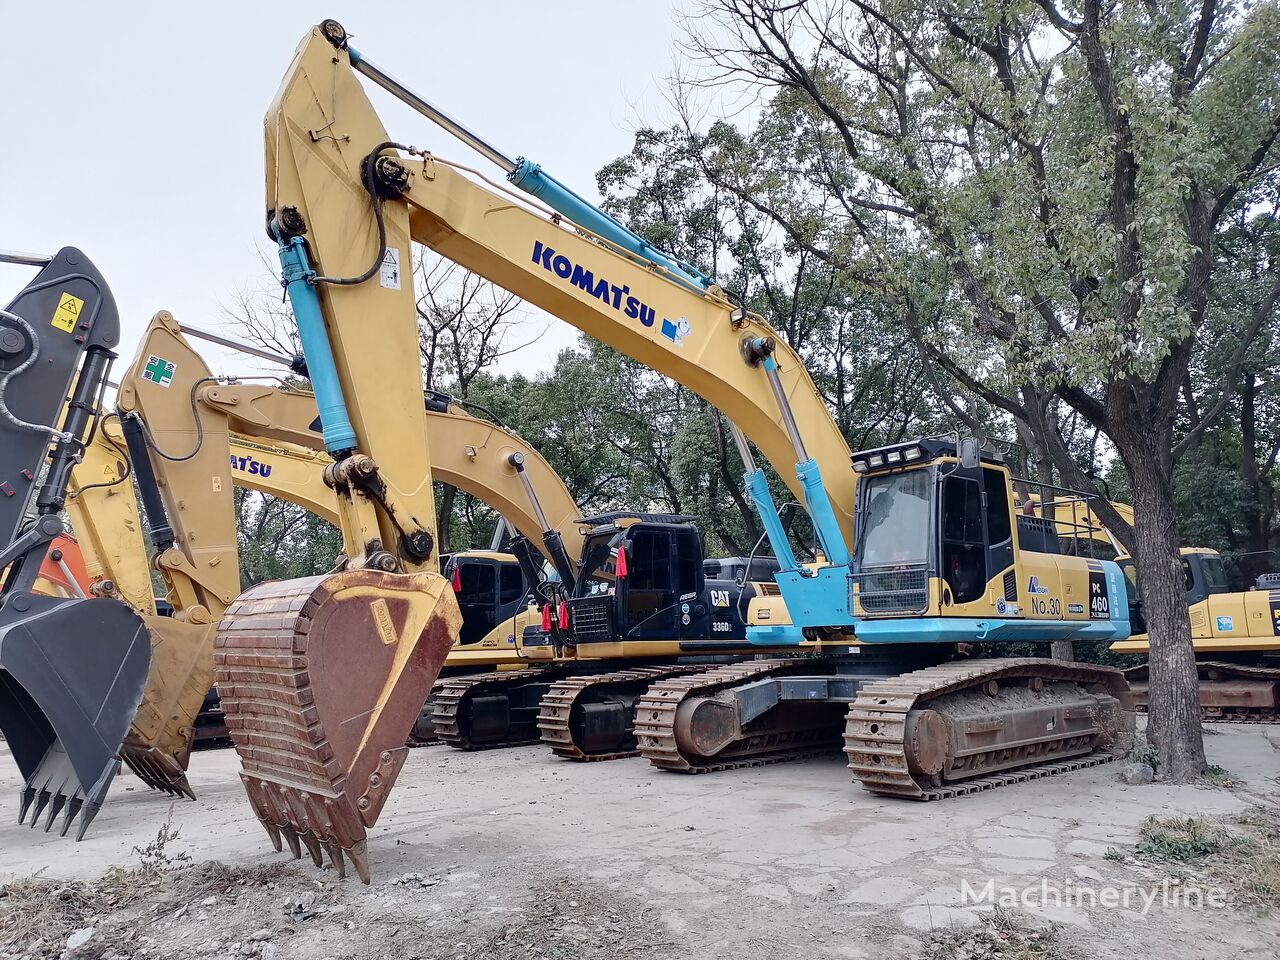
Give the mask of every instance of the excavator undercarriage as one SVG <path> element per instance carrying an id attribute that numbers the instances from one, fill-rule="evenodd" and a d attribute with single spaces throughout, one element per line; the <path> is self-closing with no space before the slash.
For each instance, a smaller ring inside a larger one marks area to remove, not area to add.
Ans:
<path id="1" fill-rule="evenodd" d="M 1206 654 L 1206 659 L 1197 659 L 1202 720 L 1213 722 L 1262 723 L 1280 721 L 1280 655 L 1249 657 L 1246 662 L 1234 662 L 1230 659 L 1218 659 Z M 1146 664 L 1124 671 L 1133 692 L 1135 709 L 1146 713 L 1149 703 L 1149 668 Z"/>
<path id="2" fill-rule="evenodd" d="M 835 659 L 793 658 L 749 661 L 655 684 L 640 698 L 636 726 L 640 753 L 660 768 L 687 773 L 703 773 L 798 759 L 843 747 L 855 778 L 869 791 L 918 799 L 936 799 L 1103 762 L 1128 751 L 1133 723 L 1123 677 L 1115 669 L 1035 659 L 957 660 L 896 674 L 903 662 L 920 661 L 919 651 L 903 651 L 903 657 L 879 653 Z"/>

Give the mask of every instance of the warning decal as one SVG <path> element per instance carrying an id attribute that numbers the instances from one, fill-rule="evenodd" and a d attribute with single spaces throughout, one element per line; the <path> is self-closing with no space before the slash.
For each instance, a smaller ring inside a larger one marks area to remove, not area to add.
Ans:
<path id="1" fill-rule="evenodd" d="M 68 333 L 74 330 L 79 321 L 81 311 L 84 305 L 84 300 L 64 291 L 51 320 L 51 325 Z"/>
<path id="2" fill-rule="evenodd" d="M 380 268 L 380 285 L 384 288 L 396 290 L 401 290 L 399 250 L 393 247 L 387 247 Z"/>

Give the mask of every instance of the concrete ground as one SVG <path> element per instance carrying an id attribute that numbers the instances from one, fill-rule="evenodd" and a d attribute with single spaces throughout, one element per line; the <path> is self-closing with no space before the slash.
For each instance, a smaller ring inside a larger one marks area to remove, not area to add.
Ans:
<path id="1" fill-rule="evenodd" d="M 327 915 L 301 923 L 285 923 L 276 904 L 256 904 L 248 926 L 265 928 L 260 956 L 354 956 L 368 929 L 410 938 L 413 950 L 385 944 L 377 951 L 424 957 L 463 955 L 483 941 L 486 955 L 506 955 L 495 945 L 518 943 L 513 923 L 557 899 L 557 928 L 572 928 L 575 912 L 590 912 L 592 930 L 625 944 L 600 955 L 755 958 L 789 950 L 817 957 L 891 957 L 917 954 L 930 930 L 972 923 L 975 907 L 962 905 L 962 884 L 1020 888 L 1041 882 L 1150 887 L 1161 878 L 1150 869 L 1106 859 L 1108 847 L 1131 848 L 1138 824 L 1149 814 L 1231 813 L 1280 798 L 1280 757 L 1263 726 L 1218 725 L 1207 740 L 1211 760 L 1246 782 L 1233 789 L 1169 785 L 1126 786 L 1117 781 L 1115 764 L 933 804 L 877 799 L 851 784 L 841 757 L 695 777 L 661 773 L 639 759 L 592 764 L 558 761 L 536 747 L 466 754 L 438 746 L 413 751 L 369 844 L 374 875 L 372 888 L 305 864 L 270 893 L 278 901 L 300 889 L 320 891 Z M 165 853 L 242 866 L 283 861 L 248 810 L 231 749 L 196 753 L 189 776 L 200 802 L 173 802 L 123 773 L 86 839 L 79 844 L 17 825 L 17 770 L 0 743 L 0 883 L 26 877 L 91 878 L 114 866 L 131 867 L 168 817 L 180 834 Z M 1061 939 L 1081 957 L 1280 957 L 1280 923 L 1250 910 L 1155 905 L 1149 913 L 1071 903 L 1031 910 L 1063 925 Z M 232 922 L 209 898 L 200 912 L 210 923 L 187 932 L 177 956 L 227 952 L 216 928 Z M 596 956 L 584 947 L 547 956 Z"/>

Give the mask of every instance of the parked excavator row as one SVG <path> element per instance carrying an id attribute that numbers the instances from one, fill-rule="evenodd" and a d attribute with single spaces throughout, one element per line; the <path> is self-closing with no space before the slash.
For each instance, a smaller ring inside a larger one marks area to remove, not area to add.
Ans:
<path id="1" fill-rule="evenodd" d="M 676 641 L 678 652 L 778 653 L 776 659 L 734 662 L 655 682 L 638 698 L 638 748 L 660 766 L 694 772 L 789 758 L 844 738 L 854 772 L 870 790 L 925 800 L 1100 762 L 1124 747 L 1128 692 L 1116 670 L 1032 659 L 955 661 L 958 646 L 982 642 L 1124 637 L 1128 630 L 1123 577 L 1115 564 L 1024 549 L 1005 464 L 965 444 L 920 441 L 860 453 L 852 457 L 802 365 L 761 319 L 732 304 L 710 279 L 650 246 L 527 161 L 513 161 L 351 49 L 341 26 L 328 20 L 305 38 L 268 113 L 266 128 L 268 218 L 318 406 L 345 545 L 341 570 L 327 577 L 259 585 L 232 602 L 217 631 L 219 677 L 252 805 L 274 841 L 297 836 L 366 867 L 365 832 L 376 821 L 405 756 L 399 746 L 459 627 L 456 602 L 436 570 L 428 444 L 413 411 L 419 387 L 410 241 L 414 239 L 673 378 L 732 415 L 751 493 L 781 568 L 775 576 L 787 616 L 770 597 L 752 597 L 744 641 Z M 601 517 L 606 558 L 594 594 L 569 597 L 565 622 L 577 657 L 629 665 L 672 642 L 592 626 L 629 596 L 635 545 L 610 546 L 626 518 Z M 388 138 L 356 75 L 371 79 L 499 164 L 527 198 L 497 185 L 481 186 L 439 155 L 410 150 Z M 797 564 L 749 443 L 777 467 L 812 519 L 824 559 L 813 567 Z M 632 617 L 666 596 L 637 580 Z M 985 723 L 970 722 L 980 704 Z"/>
<path id="2" fill-rule="evenodd" d="M 214 631 L 216 680 L 251 804 L 278 850 L 283 841 L 369 878 L 366 832 L 378 819 L 406 755 L 405 741 L 463 626 L 457 596 L 440 572 L 431 477 L 437 461 L 423 403 L 410 243 L 415 240 L 672 378 L 731 416 L 746 483 L 779 566 L 771 584 L 708 580 L 696 531 L 681 517 L 616 514 L 590 518 L 581 550 L 554 547 L 575 524 L 539 516 L 526 537 L 547 547 L 560 585 L 520 647 L 573 670 L 542 691 L 547 674 L 530 677 L 523 709 L 567 757 L 608 757 L 637 749 L 659 767 L 691 773 L 785 760 L 844 743 L 855 777 L 874 792 L 932 800 L 1100 762 L 1123 750 L 1132 719 L 1124 679 L 1113 669 L 1035 659 L 967 660 L 961 655 L 985 644 L 1128 635 L 1124 578 L 1114 563 L 1054 553 L 1056 538 L 1015 513 L 1012 478 L 1003 461 L 958 438 L 914 441 L 852 454 L 799 359 L 761 318 L 732 303 L 710 277 L 654 248 L 529 162 L 512 160 L 351 49 L 341 25 L 327 20 L 305 37 L 266 119 L 267 216 L 314 395 L 303 414 L 288 392 L 213 381 L 202 368 L 188 390 L 172 388 L 185 363 L 161 314 L 121 387 L 118 408 L 158 552 L 157 567 L 170 581 L 186 651 L 199 651 Z M 230 495 L 225 433 L 241 422 L 267 441 L 312 445 L 319 425 L 343 548 L 333 574 L 239 589 L 233 516 L 211 520 L 202 514 L 212 494 Z M 513 190 L 443 158 L 390 140 L 357 77 L 362 74 L 470 145 L 505 171 Z M 818 540 L 818 562 L 798 563 L 755 455 L 771 463 L 805 510 Z M 467 682 L 455 700 L 475 730 L 498 728 L 481 686 Z M 176 756 L 154 728 L 138 745 L 147 763 Z M 202 403 L 226 417 L 211 433 L 200 424 Z M 195 697 L 194 666 L 176 699 Z M 180 713 L 157 709 L 161 725 Z"/>

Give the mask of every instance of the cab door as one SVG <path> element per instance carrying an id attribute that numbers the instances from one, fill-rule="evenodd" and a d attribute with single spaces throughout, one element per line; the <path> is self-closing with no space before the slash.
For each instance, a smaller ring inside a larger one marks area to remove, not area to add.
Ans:
<path id="1" fill-rule="evenodd" d="M 455 557 L 453 561 L 457 566 L 453 579 L 456 594 L 463 621 L 458 643 L 465 645 L 477 643 L 490 633 L 497 623 L 498 570 L 495 562 L 486 559 Z"/>
<path id="2" fill-rule="evenodd" d="M 619 586 L 620 626 L 626 639 L 672 640 L 676 638 L 680 612 L 674 585 L 671 530 L 633 527 L 625 543 L 627 574 Z"/>
<path id="3" fill-rule="evenodd" d="M 694 528 L 682 528 L 672 531 L 673 553 L 674 590 L 679 607 L 675 618 L 680 641 L 711 640 L 713 614 L 717 612 L 728 614 L 729 610 L 715 611 L 710 604 L 723 593 L 724 604 L 728 604 L 728 591 L 717 591 L 717 597 L 710 598 L 703 561 L 703 552 L 699 533 Z"/>

